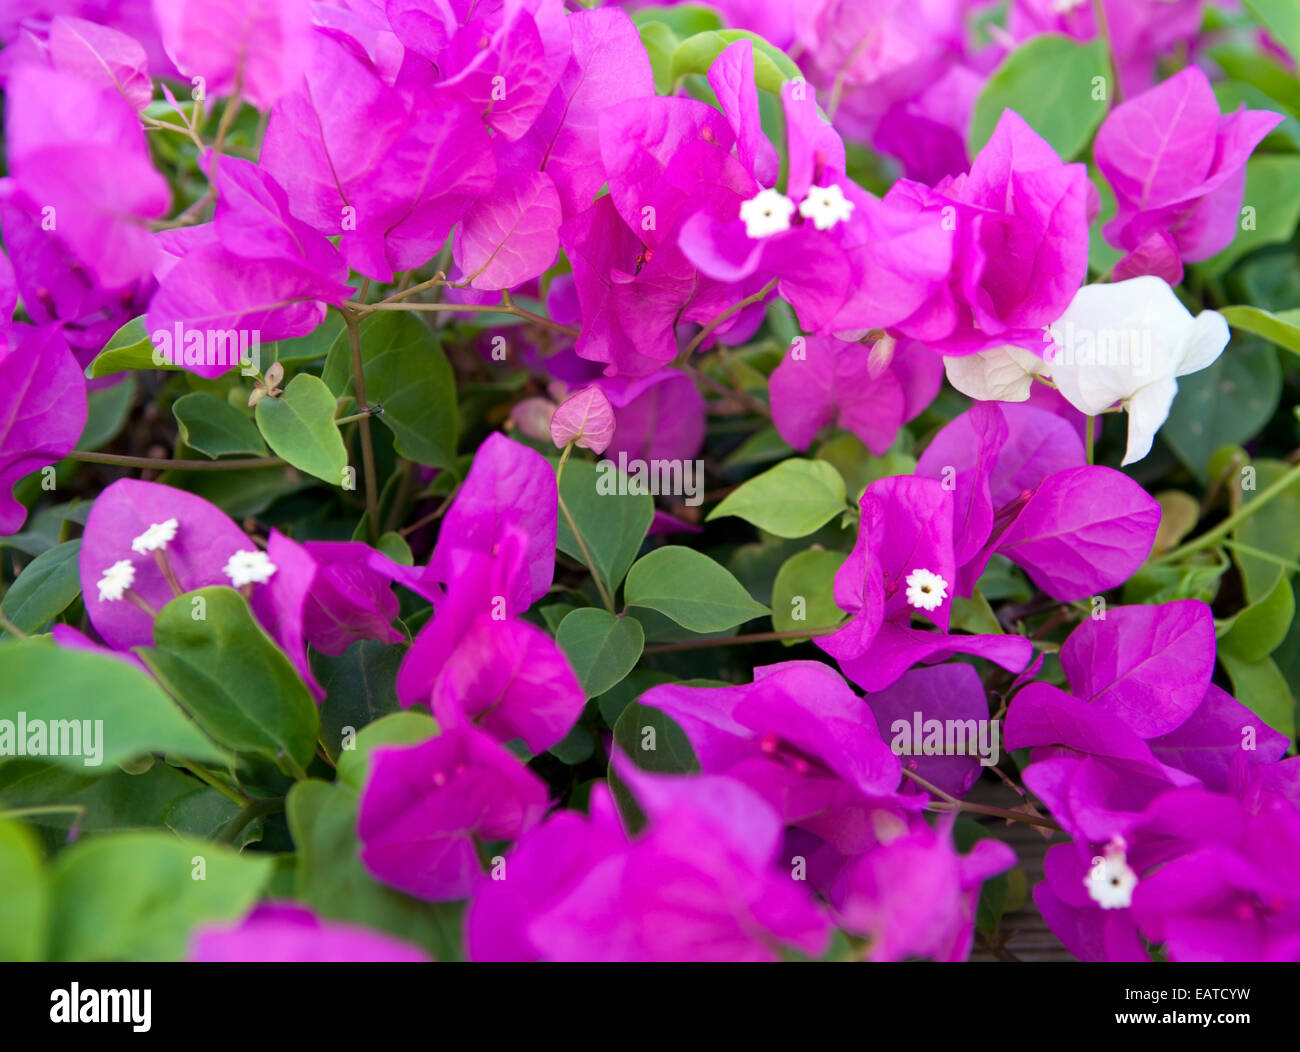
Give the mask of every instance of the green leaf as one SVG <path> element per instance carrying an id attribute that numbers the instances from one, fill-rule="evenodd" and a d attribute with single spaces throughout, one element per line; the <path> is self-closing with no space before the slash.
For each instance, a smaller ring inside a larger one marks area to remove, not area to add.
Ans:
<path id="1" fill-rule="evenodd" d="M 158 614 L 154 626 L 154 646 L 134 648 L 166 688 L 215 740 L 235 751 L 254 753 L 275 762 L 287 759 L 291 768 L 305 769 L 314 754 L 320 719 L 311 695 L 291 663 L 253 618 L 245 599 L 230 587 L 210 586 L 174 599 Z"/>
<path id="2" fill-rule="evenodd" d="M 106 389 L 90 392 L 88 396 L 88 412 L 86 424 L 76 446 L 78 451 L 91 451 L 99 448 L 117 436 L 125 424 L 134 402 L 138 387 L 135 377 L 129 375 L 122 380 Z"/>
<path id="3" fill-rule="evenodd" d="M 768 532 L 784 538 L 803 537 L 813 532 L 846 510 L 846 491 L 843 477 L 832 464 L 819 460 L 789 459 L 741 485 L 724 499 L 708 516 L 706 521 L 727 516 L 739 517 Z"/>
<path id="4" fill-rule="evenodd" d="M 991 635 L 1004 634 L 1004 630 L 984 595 L 976 588 L 971 597 L 956 597 L 952 600 L 950 627 L 974 634 Z"/>
<path id="5" fill-rule="evenodd" d="M 266 442 L 277 455 L 298 469 L 336 486 L 341 485 L 348 462 L 346 450 L 334 418 L 336 399 L 323 381 L 309 374 L 300 373 L 292 379 L 279 397 L 264 397 L 257 403 L 255 412 L 257 424 Z"/>
<path id="6" fill-rule="evenodd" d="M 175 752 L 196 760 L 222 761 L 224 755 L 178 711 L 157 684 L 132 664 L 103 654 L 55 647 L 49 640 L 36 638 L 0 646 L 0 718 L 16 726 L 19 714 L 24 712 L 29 728 L 38 719 L 47 727 L 46 747 L 53 743 L 48 739 L 57 728 L 61 738 L 73 731 L 64 721 L 77 721 L 83 733 L 88 723 L 92 732 L 74 756 L 65 748 L 62 754 L 42 757 L 48 762 L 85 776 L 101 776 L 116 769 L 112 766 L 151 752 Z M 98 745 L 98 751 L 85 748 L 91 739 Z"/>
<path id="7" fill-rule="evenodd" d="M 1208 47 L 1206 54 L 1227 76 L 1257 89 L 1273 101 L 1264 108 L 1289 110 L 1292 114 L 1300 114 L 1300 80 L 1276 58 L 1263 52 L 1259 47 L 1240 42 Z"/>
<path id="8" fill-rule="evenodd" d="M 201 923 L 231 922 L 243 916 L 254 904 L 273 867 L 270 858 L 245 855 L 211 841 L 177 837 L 169 832 L 110 833 L 77 842 L 63 852 L 55 862 L 52 883 L 51 959 L 63 961 L 167 961 L 184 959 L 193 929 Z"/>
<path id="9" fill-rule="evenodd" d="M 226 401 L 206 393 L 193 392 L 179 398 L 173 405 L 173 413 L 177 421 L 180 438 L 191 448 L 212 458 L 234 454 L 265 456 L 268 451 L 255 425 L 248 415 Z"/>
<path id="10" fill-rule="evenodd" d="M 624 754 L 640 769 L 656 773 L 680 774 L 700 772 L 700 765 L 688 738 L 677 723 L 660 710 L 634 701 L 626 706 L 612 729 L 615 747 Z M 644 824 L 644 816 L 611 764 L 607 777 L 611 789 L 630 831 L 635 834 Z"/>
<path id="11" fill-rule="evenodd" d="M 1274 661 L 1267 657 L 1257 662 L 1245 662 L 1221 651 L 1218 658 L 1229 674 L 1235 697 L 1269 726 L 1290 738 L 1295 738 L 1295 701 L 1285 680 Z"/>
<path id="12" fill-rule="evenodd" d="M 294 471 L 287 470 L 283 465 L 272 465 L 267 467 L 241 470 L 168 471 L 160 478 L 160 482 L 203 497 L 237 520 L 262 514 L 276 500 L 311 485 Z"/>
<path id="13" fill-rule="evenodd" d="M 241 805 L 215 789 L 201 786 L 177 797 L 162 811 L 162 820 L 168 828 L 181 835 L 216 838 L 227 824 L 242 811 Z M 249 823 L 241 830 L 232 846 L 241 847 L 260 838 L 260 831 L 264 826 L 264 818 L 258 818 Z"/>
<path id="14" fill-rule="evenodd" d="M 1207 469 L 1209 459 L 1221 446 L 1240 443 L 1254 437 L 1271 418 L 1281 397 L 1282 377 L 1276 354 L 1264 341 L 1248 336 L 1235 339 L 1213 364 L 1201 371 L 1179 378 L 1179 391 L 1160 435 L 1182 462 L 1206 485 L 1210 481 Z M 1223 405 L 1232 405 L 1232 413 L 1221 412 Z"/>
<path id="15" fill-rule="evenodd" d="M 1275 39 L 1287 50 L 1294 61 L 1300 63 L 1300 9 L 1293 0 L 1244 0 L 1245 6 L 1264 26 Z"/>
<path id="16" fill-rule="evenodd" d="M 576 724 L 563 739 L 547 751 L 568 766 L 577 766 L 591 757 L 595 751 L 595 738 L 589 730 L 580 724 Z"/>
<path id="17" fill-rule="evenodd" d="M 1274 587 L 1267 595 L 1243 609 L 1233 620 L 1229 630 L 1218 639 L 1219 654 L 1225 653 L 1243 662 L 1250 663 L 1261 661 L 1273 652 L 1286 637 L 1295 613 L 1294 593 L 1290 582 L 1285 574 L 1281 574 Z"/>
<path id="18" fill-rule="evenodd" d="M 1224 307 L 1220 312 L 1233 328 L 1260 336 L 1289 351 L 1300 354 L 1300 309 L 1281 311 L 1274 313 L 1251 306 Z"/>
<path id="19" fill-rule="evenodd" d="M 772 622 L 776 631 L 794 631 L 806 628 L 824 628 L 838 624 L 845 617 L 832 598 L 835 575 L 847 557 L 845 553 L 815 549 L 796 554 L 784 562 L 776 576 L 772 594 Z M 789 646 L 798 640 L 787 640 Z M 796 621 L 795 614 L 803 614 Z"/>
<path id="20" fill-rule="evenodd" d="M 346 786 L 310 780 L 296 784 L 287 795 L 287 815 L 297 854 L 295 897 L 328 919 L 370 927 L 424 947 L 439 961 L 457 961 L 463 956 L 460 932 L 464 903 L 443 904 L 422 902 L 375 882 L 361 863 L 356 833 L 358 796 Z"/>
<path id="21" fill-rule="evenodd" d="M 1233 539 L 1252 548 L 1268 552 L 1288 562 L 1300 560 L 1300 531 L 1295 528 L 1300 519 L 1300 483 L 1290 487 L 1271 502 L 1243 521 L 1235 532 Z M 1246 599 L 1252 603 L 1261 599 L 1273 589 L 1276 579 L 1284 572 L 1278 564 L 1237 550 L 1232 555 L 1240 570 Z M 1266 459 L 1252 462 L 1254 487 L 1242 491 L 1242 508 L 1247 507 L 1261 492 L 1282 479 L 1291 467 L 1286 462 Z"/>
<path id="22" fill-rule="evenodd" d="M 629 571 L 625 588 L 625 600 L 628 605 L 649 608 L 667 616 L 683 627 L 698 633 L 720 632 L 769 613 L 767 608 L 754 601 L 731 573 L 709 557 L 695 550 L 679 546 L 665 546 L 650 553 L 636 562 Z"/>
<path id="23" fill-rule="evenodd" d="M 67 832 L 74 827 L 81 833 L 164 827 L 164 814 L 178 800 L 201 785 L 195 778 L 163 762 L 153 762 L 144 773 L 130 774 L 123 768 L 136 766 L 130 762 L 98 768 L 81 767 L 79 771 L 36 760 L 11 757 L 0 766 L 0 811 L 54 804 L 80 807 L 84 810 L 28 815 L 27 822 Z M 142 762 L 154 761 L 152 754 L 146 753 Z"/>
<path id="24" fill-rule="evenodd" d="M 773 425 L 763 425 L 753 432 L 733 451 L 724 458 L 721 465 L 728 471 L 784 459 L 793 455 L 797 452 L 782 439 Z"/>
<path id="25" fill-rule="evenodd" d="M 44 954 L 49 910 L 49 883 L 37 839 L 26 826 L 14 821 L 0 820 L 0 962 L 29 962 L 41 960 Z"/>
<path id="26" fill-rule="evenodd" d="M 91 363 L 86 372 L 88 378 L 98 378 L 129 370 L 146 370 L 161 369 L 171 371 L 182 371 L 182 366 L 170 364 L 160 357 L 155 361 L 155 346 L 145 328 L 143 315 L 130 321 L 120 328 Z"/>
<path id="27" fill-rule="evenodd" d="M 834 436 L 819 447 L 815 456 L 816 460 L 830 463 L 837 469 L 844 480 L 847 493 L 855 506 L 866 487 L 880 478 L 914 474 L 917 464 L 916 458 L 896 448 L 890 450 L 881 457 L 875 457 L 856 435 L 846 432 Z"/>
<path id="28" fill-rule="evenodd" d="M 1123 590 L 1123 603 L 1155 605 L 1182 599 L 1194 599 L 1209 603 L 1213 602 L 1217 595 L 1221 579 L 1231 563 L 1219 553 L 1196 555 L 1195 561 L 1183 565 L 1148 564 L 1140 568 L 1125 584 Z"/>
<path id="29" fill-rule="evenodd" d="M 710 7 L 698 4 L 687 3 L 670 6 L 653 5 L 640 8 L 631 14 L 633 23 L 640 28 L 653 23 L 663 24 L 679 37 L 686 37 L 712 30 L 722 30 L 723 22 L 717 11 Z"/>
<path id="30" fill-rule="evenodd" d="M 1104 228 L 1116 216 L 1117 204 L 1113 190 L 1108 181 L 1093 164 L 1089 164 L 1089 178 L 1097 192 L 1101 207 L 1096 220 L 1089 226 L 1089 266 L 1096 274 L 1109 275 L 1125 253 L 1121 250 L 1117 249 L 1105 239 Z"/>
<path id="31" fill-rule="evenodd" d="M 655 92 L 660 95 L 671 95 L 673 90 L 672 63 L 674 53 L 679 43 L 678 37 L 669 26 L 660 21 L 643 21 L 638 21 L 639 35 L 649 57 L 654 78 Z"/>
<path id="32" fill-rule="evenodd" d="M 398 712 L 400 707 L 395 688 L 397 671 L 409 648 L 404 644 L 391 645 L 375 640 L 361 640 L 351 644 L 341 656 L 331 658 L 312 650 L 310 657 L 313 673 L 327 694 L 320 710 L 320 740 L 330 758 L 337 763 L 344 743 L 345 728 L 352 728 L 353 734 L 384 716 Z"/>
<path id="33" fill-rule="evenodd" d="M 644 633 L 639 622 L 633 617 L 618 618 L 601 609 L 582 608 L 573 611 L 564 618 L 556 635 L 556 642 L 566 655 L 588 698 L 603 694 L 624 678 L 640 658 L 644 644 Z"/>
<path id="34" fill-rule="evenodd" d="M 367 399 L 371 407 L 383 406 L 373 418 L 392 431 L 397 454 L 422 465 L 454 469 L 458 430 L 455 378 L 436 335 L 426 324 L 409 312 L 379 311 L 360 323 L 360 343 Z M 350 343 L 346 330 L 338 336 L 329 354 L 324 374 L 325 383 L 337 396 L 354 395 Z"/>
<path id="35" fill-rule="evenodd" d="M 346 327 L 340 314 L 330 310 L 320 325 L 308 335 L 271 342 L 263 345 L 261 349 L 263 372 L 271 363 L 294 364 L 307 361 L 312 361 L 325 357 Z"/>
<path id="36" fill-rule="evenodd" d="M 1152 547 L 1152 554 L 1157 555 L 1173 549 L 1195 526 L 1201 515 L 1199 502 L 1189 494 L 1178 490 L 1165 490 L 1153 495 L 1161 507 L 1161 518 L 1155 541 Z M 1213 467 L 1213 456 L 1208 471 L 1213 476 L 1218 477 Z"/>
<path id="37" fill-rule="evenodd" d="M 1034 37 L 1015 49 L 990 77 L 976 101 L 969 137 L 970 155 L 975 156 L 990 139 L 1005 109 L 1014 110 L 1057 151 L 1064 161 L 1073 160 L 1084 150 L 1107 113 L 1108 102 L 1093 95 L 1096 78 L 1102 78 L 1108 96 L 1114 89 L 1104 40 L 1080 43 L 1062 35 L 1048 34 Z"/>
<path id="38" fill-rule="evenodd" d="M 398 564 L 406 566 L 414 566 L 414 560 L 409 544 L 401 534 L 393 530 L 380 536 L 377 541 L 376 546 L 380 552 Z"/>
<path id="39" fill-rule="evenodd" d="M 1223 250 L 1199 266 L 1212 276 L 1221 274 L 1239 259 L 1263 246 L 1290 241 L 1300 220 L 1300 195 L 1295 194 L 1295 188 L 1300 182 L 1300 156 L 1277 154 L 1258 154 L 1247 161 L 1247 174 L 1243 208 L 1251 210 L 1242 216 L 1235 240 Z"/>
<path id="40" fill-rule="evenodd" d="M 596 699 L 597 707 L 607 726 L 612 729 L 628 704 L 652 687 L 660 684 L 674 681 L 675 677 L 659 671 L 643 668 L 634 668 L 631 673 L 610 690 Z"/>
<path id="41" fill-rule="evenodd" d="M 783 82 L 801 77 L 797 66 L 785 55 L 761 37 L 751 32 L 734 30 L 712 30 L 696 34 L 683 41 L 674 52 L 672 62 L 672 77 L 673 83 L 690 74 L 706 74 L 713 63 L 728 45 L 741 38 L 753 41 L 755 81 L 758 88 L 779 95 Z"/>
<path id="42" fill-rule="evenodd" d="M 77 598 L 81 590 L 78 562 L 81 540 L 77 539 L 59 544 L 43 552 L 27 565 L 4 595 L 0 610 L 21 632 L 30 633 L 38 631 L 60 614 Z"/>
<path id="43" fill-rule="evenodd" d="M 595 564 L 594 568 L 612 593 L 624 577 L 636 556 L 653 520 L 654 502 L 650 494 L 628 492 L 627 479 L 611 467 L 600 470 L 589 461 L 572 459 L 565 465 L 560 484 L 560 493 Z M 558 517 L 557 548 L 581 563 L 586 561 L 565 516 L 562 512 Z M 624 482 L 612 493 L 609 483 L 614 481 Z"/>
<path id="44" fill-rule="evenodd" d="M 418 711 L 405 711 L 385 716 L 360 730 L 350 748 L 343 749 L 338 758 L 338 773 L 340 781 L 359 791 L 367 779 L 370 754 L 376 747 L 386 745 L 415 745 L 439 734 L 438 724 L 426 713 Z"/>
<path id="45" fill-rule="evenodd" d="M 1255 84 L 1237 80 L 1219 80 L 1214 83 L 1213 87 L 1221 112 L 1230 113 L 1245 105 L 1248 109 L 1277 111 L 1285 106 L 1278 106 L 1279 100 L 1274 98 Z M 1261 144 L 1261 150 L 1268 152 L 1295 152 L 1300 149 L 1300 122 L 1294 115 L 1283 113 L 1283 120 L 1266 137 Z"/>

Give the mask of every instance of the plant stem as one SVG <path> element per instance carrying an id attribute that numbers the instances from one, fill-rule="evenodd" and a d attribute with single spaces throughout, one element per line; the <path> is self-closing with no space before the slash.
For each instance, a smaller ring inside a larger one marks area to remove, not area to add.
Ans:
<path id="1" fill-rule="evenodd" d="M 172 758 L 171 763 L 189 772 L 207 785 L 241 806 L 249 802 L 247 798 L 218 779 L 204 768 L 196 763 L 184 759 Z"/>
<path id="2" fill-rule="evenodd" d="M 1251 500 L 1210 530 L 1153 561 L 1157 564 L 1177 561 L 1186 556 L 1211 546 L 1233 531 L 1243 522 L 1284 492 L 1300 482 L 1300 465 L 1297 465 Z"/>
<path id="3" fill-rule="evenodd" d="M 403 288 L 386 297 L 380 303 L 394 303 L 402 301 L 427 289 L 447 284 L 446 275 L 440 271 L 429 280 Z M 380 306 L 378 304 L 368 306 Z"/>
<path id="4" fill-rule="evenodd" d="M 414 523 L 399 530 L 400 535 L 405 538 L 420 528 L 435 521 L 443 515 L 460 489 L 461 483 L 458 483 L 434 511 L 418 520 Z"/>
<path id="5" fill-rule="evenodd" d="M 1239 542 L 1226 539 L 1222 541 L 1223 546 L 1240 552 L 1245 555 L 1271 563 L 1293 572 L 1300 572 L 1300 564 L 1277 555 Z"/>
<path id="6" fill-rule="evenodd" d="M 284 797 L 249 800 L 244 806 L 241 811 L 223 826 L 217 837 L 218 842 L 232 844 L 245 827 L 257 818 L 265 815 L 282 811 L 285 803 Z"/>
<path id="7" fill-rule="evenodd" d="M 344 319 L 348 330 L 356 404 L 360 411 L 358 421 L 361 441 L 368 533 L 372 544 L 378 540 L 378 494 L 370 416 L 366 395 L 358 316 L 354 311 L 344 309 Z"/>
<path id="8" fill-rule="evenodd" d="M 2 614 L 0 614 L 0 628 L 11 635 L 20 640 L 29 638 L 27 634 L 21 630 Z"/>
<path id="9" fill-rule="evenodd" d="M 43 805 L 0 811 L 0 820 L 11 819 L 48 814 L 75 813 L 83 816 L 87 808 L 83 805 Z"/>
<path id="10" fill-rule="evenodd" d="M 125 467 L 162 470 L 240 470 L 284 465 L 286 461 L 274 456 L 211 461 L 191 460 L 177 460 L 165 458 L 153 458 L 74 450 L 65 459 L 83 462 L 104 464 Z"/>
<path id="11" fill-rule="evenodd" d="M 1092 0 L 1092 5 L 1098 36 L 1105 42 L 1106 46 L 1113 84 L 1113 97 L 1116 104 L 1122 101 L 1122 90 L 1119 75 L 1119 69 L 1116 57 L 1108 18 L 1105 8 L 1104 0 Z"/>
<path id="12" fill-rule="evenodd" d="M 560 492 L 560 484 L 564 467 L 574 444 L 574 440 L 570 440 L 563 452 L 557 468 L 556 476 L 557 490 L 557 501 L 559 509 L 563 513 L 603 602 L 610 614 L 616 613 L 613 599 L 602 580 L 596 569 L 595 563 L 586 545 L 581 533 Z"/>
<path id="13" fill-rule="evenodd" d="M 773 278 L 757 292 L 726 309 L 710 321 L 687 345 L 677 358 L 676 363 L 680 365 L 688 362 L 692 355 L 712 333 L 723 322 L 746 307 L 762 300 L 776 288 L 779 278 Z"/>
<path id="14" fill-rule="evenodd" d="M 1060 825 L 1052 819 L 1017 811 L 1009 810 L 992 806 L 971 803 L 957 799 L 910 770 L 903 768 L 903 773 L 929 792 L 940 797 L 942 802 L 932 802 L 927 806 L 928 810 L 945 812 L 958 811 L 982 814 L 1003 818 L 1012 821 L 1018 821 L 1045 828 L 1060 829 Z"/>
<path id="15" fill-rule="evenodd" d="M 753 633 L 724 638 L 714 638 L 691 640 L 645 647 L 643 654 L 665 653 L 716 646 L 749 644 L 790 639 L 803 640 L 818 636 L 827 635 L 837 631 L 840 625 L 820 628 Z"/>
<path id="16" fill-rule="evenodd" d="M 769 407 L 757 398 L 737 385 L 727 387 L 701 371 L 690 363 L 684 363 L 681 368 L 685 373 L 717 394 L 725 398 L 738 400 L 749 409 L 761 415 L 770 419 L 771 411 Z"/>
<path id="17" fill-rule="evenodd" d="M 1087 415 L 1085 417 L 1085 442 L 1086 464 L 1090 466 L 1094 464 L 1094 417 Z"/>
<path id="18" fill-rule="evenodd" d="M 363 315 L 372 311 L 395 310 L 434 312 L 460 312 L 509 314 L 575 338 L 579 335 L 579 330 L 569 326 L 562 325 L 510 302 L 497 305 L 443 303 L 416 303 L 387 301 L 371 304 L 357 305 L 352 309 Z"/>

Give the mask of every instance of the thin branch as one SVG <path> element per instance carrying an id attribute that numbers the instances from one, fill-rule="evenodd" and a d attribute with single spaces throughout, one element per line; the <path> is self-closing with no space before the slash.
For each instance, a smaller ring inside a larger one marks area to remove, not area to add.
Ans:
<path id="1" fill-rule="evenodd" d="M 785 640 L 803 640 L 834 633 L 840 626 L 818 628 L 754 633 L 723 638 L 711 638 L 685 641 L 644 647 L 643 654 L 665 653 L 709 647 L 729 645 L 740 645 Z"/>
<path id="2" fill-rule="evenodd" d="M 364 370 L 360 341 L 359 320 L 355 310 L 344 310 L 344 319 L 348 330 L 356 405 L 361 412 L 358 421 L 362 452 L 368 533 L 372 544 L 377 541 L 379 534 L 377 481 L 370 419 L 371 415 L 366 396 Z"/>
<path id="3" fill-rule="evenodd" d="M 678 364 L 684 364 L 713 332 L 725 321 L 748 306 L 761 301 L 777 287 L 779 279 L 774 277 L 757 292 L 729 307 L 706 324 L 701 330 L 687 345 L 676 360 Z"/>
<path id="4" fill-rule="evenodd" d="M 274 456 L 210 461 L 202 460 L 182 460 L 163 458 L 153 458 L 74 450 L 65 458 L 75 461 L 104 464 L 123 467 L 160 470 L 192 470 L 197 471 L 220 470 L 241 470 L 285 465 L 286 461 Z"/>

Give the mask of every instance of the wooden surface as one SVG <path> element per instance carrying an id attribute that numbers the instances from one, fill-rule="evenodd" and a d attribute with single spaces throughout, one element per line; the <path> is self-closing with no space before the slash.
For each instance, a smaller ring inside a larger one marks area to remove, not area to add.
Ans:
<path id="1" fill-rule="evenodd" d="M 993 962 L 1010 958 L 1020 961 L 1071 961 L 1075 959 L 1048 928 L 1032 899 L 1032 889 L 1043 880 L 1043 858 L 1047 849 L 1055 844 L 1068 842 L 1066 834 L 1055 830 L 1050 841 L 1036 828 L 1021 822 L 1009 824 L 997 817 L 980 820 L 991 834 L 1009 844 L 1015 851 L 1028 878 L 1029 898 L 1021 909 L 1003 917 L 1000 928 L 1004 951 L 1002 956 L 996 955 L 978 933 L 970 961 Z M 967 797 L 971 802 L 1012 809 L 1020 801 L 1011 791 L 984 778 Z"/>

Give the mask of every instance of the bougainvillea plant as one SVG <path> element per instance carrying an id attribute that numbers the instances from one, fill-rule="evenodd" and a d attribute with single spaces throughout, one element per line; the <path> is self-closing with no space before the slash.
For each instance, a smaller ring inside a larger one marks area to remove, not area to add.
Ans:
<path id="1" fill-rule="evenodd" d="M 1107 961 L 1300 960 L 1300 759 L 1293 755 L 1300 655 L 1292 577 L 1300 568 L 1300 18 L 1293 0 L 739 0 L 659 6 L 550 0 L 159 0 L 131 3 L 15 1 L 0 16 L 5 147 L 0 209 L 0 958 L 23 960 L 944 960 L 1017 956 L 1016 929 L 1037 914 L 1069 955 Z"/>

